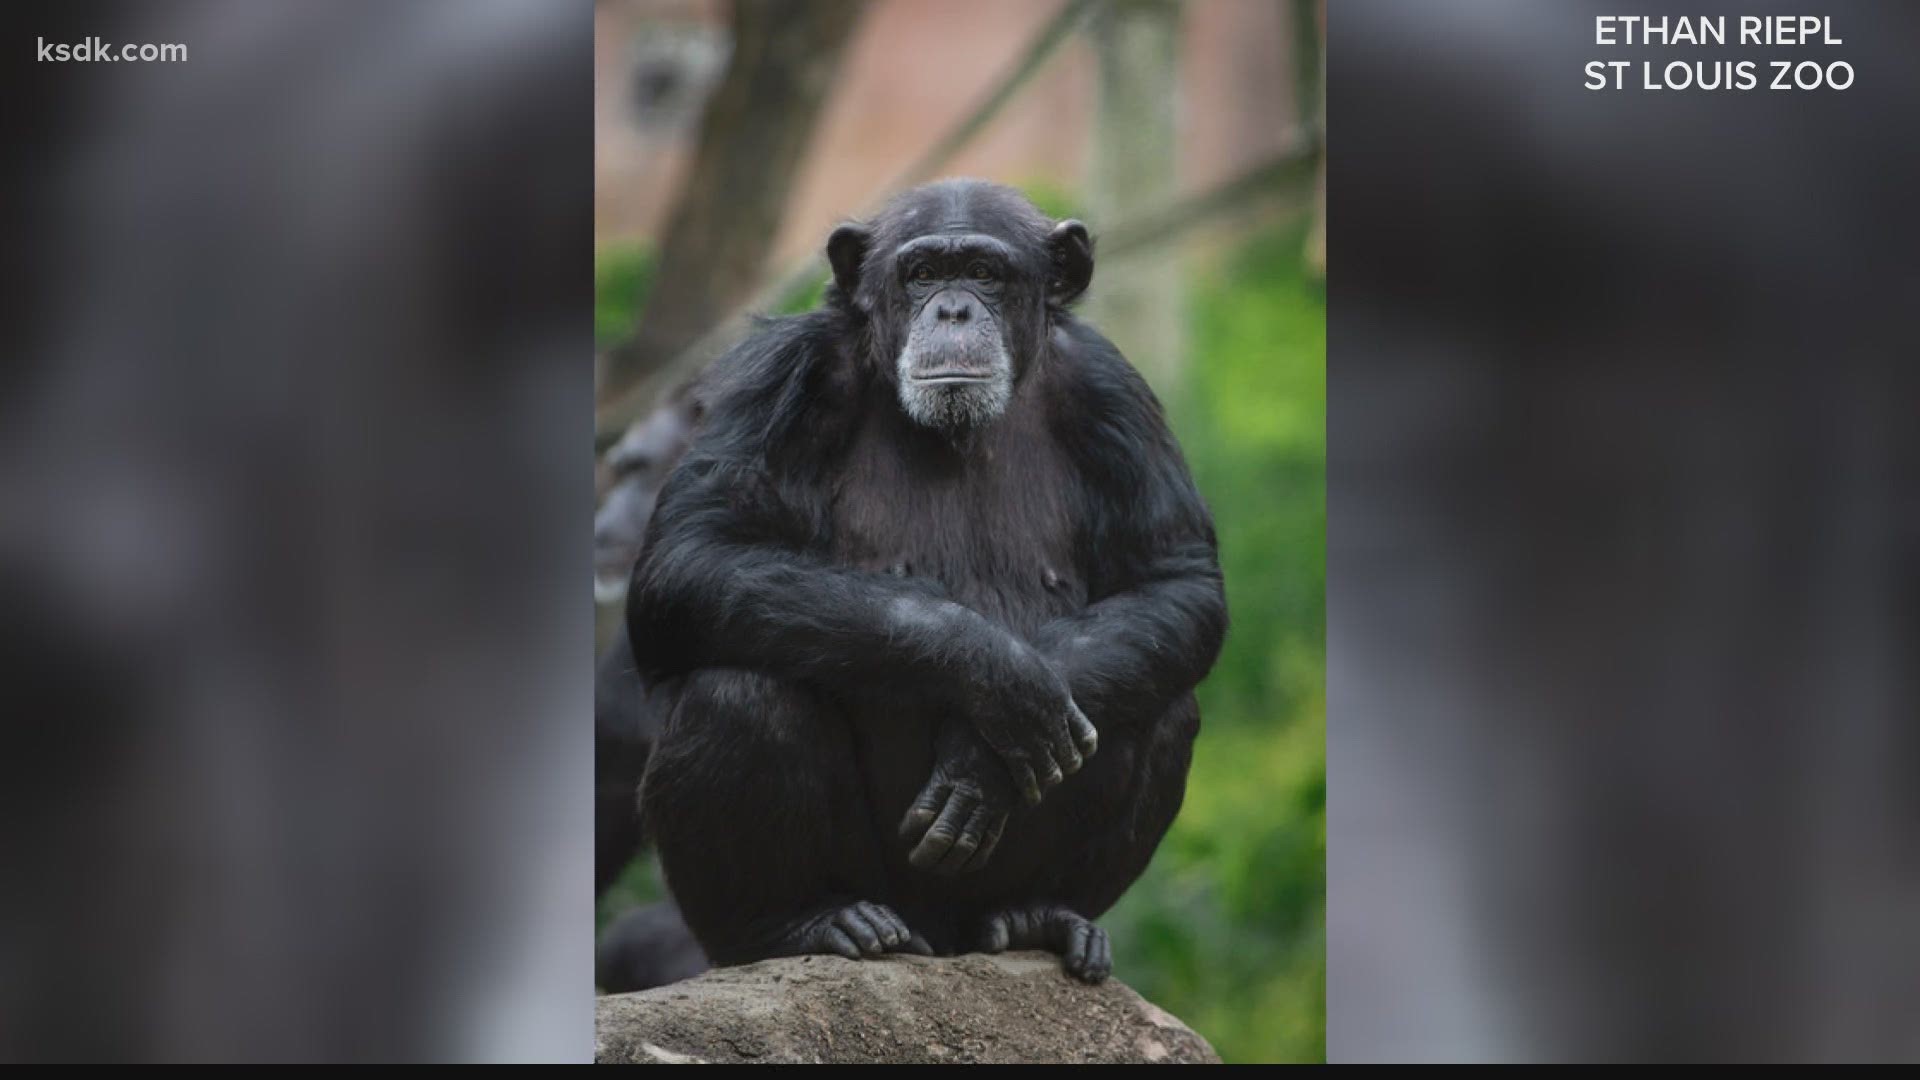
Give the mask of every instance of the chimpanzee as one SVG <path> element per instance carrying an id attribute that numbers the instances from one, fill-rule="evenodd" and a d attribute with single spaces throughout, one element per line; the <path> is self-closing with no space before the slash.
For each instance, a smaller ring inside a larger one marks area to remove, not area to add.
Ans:
<path id="1" fill-rule="evenodd" d="M 637 674 L 626 628 L 622 625 L 597 664 L 595 686 L 595 859 L 596 897 L 603 895 L 643 851 L 645 830 L 637 797 L 642 777 L 662 724 L 665 701 Z M 596 985 L 612 994 L 647 989 L 696 975 L 707 968 L 706 960 L 671 899 L 625 910 L 602 931 L 596 944 Z"/>
<path id="2" fill-rule="evenodd" d="M 670 899 L 629 908 L 612 920 L 597 938 L 595 953 L 595 984 L 607 993 L 623 993 L 654 988 L 693 977 L 709 969 L 707 960 L 676 906 Z"/>
<path id="3" fill-rule="evenodd" d="M 615 628 L 595 667 L 596 895 L 603 893 L 642 849 L 642 831 L 637 796 L 643 772 L 661 723 L 663 703 L 639 675 L 624 622 Z M 605 460 L 613 476 L 594 521 L 594 586 L 596 602 L 604 604 L 623 599 L 659 490 L 687 445 L 701 412 L 697 393 L 690 384 L 677 390 L 667 403 L 635 423 L 608 452 Z"/>
<path id="4" fill-rule="evenodd" d="M 643 850 L 644 831 L 637 793 L 649 756 L 662 724 L 664 701 L 638 674 L 625 622 L 620 623 L 597 663 L 595 678 L 595 896 L 602 896 Z M 604 458 L 613 478 L 594 520 L 594 583 L 596 603 L 608 604 L 623 599 L 660 488 L 681 454 L 701 416 L 698 396 L 692 384 L 679 388 L 666 404 L 631 426 Z M 624 910 L 600 935 L 596 947 L 596 984 L 611 993 L 645 989 L 689 977 L 707 968 L 706 960 L 671 900 Z"/>
<path id="5" fill-rule="evenodd" d="M 603 457 L 611 478 L 594 519 L 594 589 L 596 604 L 612 604 L 622 601 L 660 488 L 685 448 L 702 413 L 696 389 L 690 382 L 677 389 L 667 402 L 630 426 Z"/>
<path id="6" fill-rule="evenodd" d="M 1150 389 L 1113 346 L 1066 309 L 1091 281 L 1094 245 L 1081 222 L 1051 220 L 1010 187 L 952 179 L 901 194 L 869 224 L 843 224 L 826 244 L 834 281 L 821 309 L 767 322 L 708 373 L 706 423 L 661 493 L 629 594 L 628 619 L 639 665 L 671 702 L 641 793 L 669 886 L 703 947 L 721 965 L 800 953 L 876 954 L 1048 948 L 1084 981 L 1103 980 L 1112 965 L 1106 933 L 1092 924 L 1141 873 L 1179 808 L 1199 719 L 1193 691 L 1215 661 L 1227 624 L 1212 523 Z"/>

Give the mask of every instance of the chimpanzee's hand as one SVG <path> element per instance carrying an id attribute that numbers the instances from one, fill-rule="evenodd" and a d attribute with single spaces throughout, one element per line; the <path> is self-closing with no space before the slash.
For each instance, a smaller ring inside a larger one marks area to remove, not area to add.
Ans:
<path id="1" fill-rule="evenodd" d="M 969 714 L 976 732 L 1003 761 L 1015 787 L 1030 805 L 1040 803 L 1043 792 L 1079 770 L 1085 758 L 1097 749 L 1097 731 L 1074 702 L 1061 675 L 1038 651 L 1009 635 L 991 661 L 979 667 Z"/>
<path id="2" fill-rule="evenodd" d="M 933 773 L 900 824 L 900 837 L 912 846 L 908 861 L 917 868 L 946 876 L 979 870 L 987 864 L 1020 797 L 1015 790 L 1003 764 L 965 723 L 945 723 L 937 733 Z"/>

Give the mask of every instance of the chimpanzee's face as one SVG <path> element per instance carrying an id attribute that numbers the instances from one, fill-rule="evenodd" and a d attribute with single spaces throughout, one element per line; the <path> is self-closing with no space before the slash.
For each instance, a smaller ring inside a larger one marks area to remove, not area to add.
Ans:
<path id="1" fill-rule="evenodd" d="M 983 426 L 1003 413 L 1011 397 L 1014 383 L 1014 346 L 1007 340 L 1008 311 L 1005 305 L 1009 288 L 1034 286 L 1017 280 L 1015 255 L 1007 243 L 978 232 L 924 235 L 903 245 L 894 255 L 894 266 L 907 302 L 909 329 L 895 361 L 900 404 L 910 418 L 923 425 L 947 431 Z"/>
<path id="2" fill-rule="evenodd" d="M 666 404 L 630 427 L 604 458 L 612 479 L 596 514 L 594 526 L 594 587 L 596 603 L 607 605 L 624 601 L 629 577 L 639 555 L 659 490 L 688 444 L 699 415 L 699 406 L 689 399 Z"/>
<path id="3" fill-rule="evenodd" d="M 965 180 L 943 182 L 911 191 L 888 207 L 872 226 L 844 225 L 829 239 L 828 252 L 841 293 L 867 318 L 876 359 L 888 368 L 903 412 L 917 424 L 956 434 L 989 424 L 1005 412 L 1021 380 L 1045 349 L 1052 314 L 1084 290 L 1092 271 L 1091 245 L 1084 227 L 1075 221 L 1052 222 L 1013 189 Z"/>

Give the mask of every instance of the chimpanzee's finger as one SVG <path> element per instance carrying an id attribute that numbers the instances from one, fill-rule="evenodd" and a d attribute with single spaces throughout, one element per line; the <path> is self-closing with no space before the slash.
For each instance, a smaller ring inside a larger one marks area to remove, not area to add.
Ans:
<path id="1" fill-rule="evenodd" d="M 1019 761 L 1008 764 L 1015 785 L 1028 805 L 1038 805 L 1042 798 L 1042 789 L 1031 765 L 1024 761 Z"/>
<path id="2" fill-rule="evenodd" d="M 1076 703 L 1072 706 L 1069 719 L 1075 743 L 1082 755 L 1090 758 L 1098 749 L 1098 731 L 1089 719 Z"/>
<path id="3" fill-rule="evenodd" d="M 912 840 L 921 835 L 936 819 L 940 810 L 945 804 L 951 785 L 943 781 L 931 781 L 923 790 L 903 818 L 898 831 L 901 839 Z"/>
<path id="4" fill-rule="evenodd" d="M 989 953 L 998 953 L 1007 949 L 1011 942 L 1011 927 L 1007 913 L 999 912 L 989 918 L 980 936 L 978 947 L 983 951 Z"/>
<path id="5" fill-rule="evenodd" d="M 835 915 L 835 925 L 852 939 L 863 955 L 876 955 L 884 951 L 884 945 L 878 929 L 856 904 L 843 909 Z"/>
<path id="6" fill-rule="evenodd" d="M 1069 700 L 1069 716 L 1049 731 L 1049 751 L 1058 769 L 1065 775 L 1072 775 L 1082 767 L 1082 756 L 1076 746 L 1076 733 L 1071 720 L 1072 714 L 1078 712 L 1077 708 Z"/>
<path id="7" fill-rule="evenodd" d="M 829 926 L 823 936 L 826 945 L 833 952 L 849 959 L 861 959 L 861 951 L 850 936 L 836 925 Z"/>
<path id="8" fill-rule="evenodd" d="M 1105 931 L 1089 921 L 1081 920 L 1073 925 L 1069 933 L 1068 947 L 1063 955 L 1063 965 L 1070 974 L 1088 983 L 1101 983 L 1111 972 L 1110 942 Z"/>
<path id="9" fill-rule="evenodd" d="M 1040 781 L 1044 789 L 1049 790 L 1063 782 L 1064 776 L 1061 766 L 1055 759 L 1048 758 L 1042 767 Z"/>
<path id="10" fill-rule="evenodd" d="M 981 846 L 968 866 L 969 871 L 981 869 L 986 865 L 1000 842 L 1008 821 L 1008 815 L 1003 812 L 996 812 L 991 820 Z"/>
<path id="11" fill-rule="evenodd" d="M 984 804 L 975 808 L 962 836 L 974 839 L 968 850 L 969 857 L 956 868 L 955 872 L 966 873 L 974 872 L 984 868 L 992 854 L 991 845 L 997 845 L 999 828 L 1003 826 L 1005 816 Z"/>
<path id="12" fill-rule="evenodd" d="M 886 905 L 863 901 L 856 906 L 868 922 L 874 926 L 883 945 L 891 949 L 903 946 L 911 936 L 911 932 L 899 915 Z"/>
<path id="13" fill-rule="evenodd" d="M 975 800 L 967 799 L 968 817 L 951 847 L 933 871 L 948 876 L 960 874 L 968 867 L 984 837 L 985 818 L 991 814 Z"/>
<path id="14" fill-rule="evenodd" d="M 939 865 L 958 839 L 971 813 L 973 802 L 971 797 L 957 790 L 951 792 L 941 813 L 909 855 L 909 863 L 919 869 L 927 870 Z"/>

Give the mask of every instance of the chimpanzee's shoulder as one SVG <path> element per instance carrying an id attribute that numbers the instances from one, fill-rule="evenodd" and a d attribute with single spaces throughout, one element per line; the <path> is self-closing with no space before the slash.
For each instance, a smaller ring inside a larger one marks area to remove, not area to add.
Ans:
<path id="1" fill-rule="evenodd" d="M 1051 429 L 1095 491 L 1104 495 L 1117 510 L 1103 519 L 1103 528 L 1139 536 L 1165 530 L 1184 535 L 1212 537 L 1210 519 L 1160 402 L 1144 378 L 1103 335 L 1087 324 L 1067 318 L 1055 326 L 1055 359 L 1065 376 L 1052 400 Z"/>
<path id="2" fill-rule="evenodd" d="M 801 378 L 834 355 L 845 332 L 839 312 L 823 309 L 799 315 L 757 317 L 746 337 L 712 362 L 699 378 L 704 399 L 711 402 L 755 400 Z"/>
<path id="3" fill-rule="evenodd" d="M 1136 437 L 1151 434 L 1157 438 L 1166 429 L 1162 405 L 1140 373 L 1105 336 L 1088 323 L 1068 315 L 1055 323 L 1052 336 L 1052 360 L 1060 404 L 1074 417 L 1096 420 L 1095 430 L 1109 428 L 1111 434 Z"/>
<path id="4" fill-rule="evenodd" d="M 696 444 L 734 456 L 769 457 L 791 450 L 794 439 L 812 443 L 818 436 L 821 417 L 843 411 L 850 391 L 846 353 L 856 334 L 845 313 L 828 306 L 805 314 L 758 318 L 748 336 L 710 364 L 700 377 L 698 394 L 706 404 L 706 431 Z"/>

